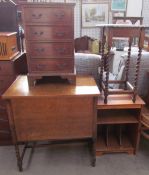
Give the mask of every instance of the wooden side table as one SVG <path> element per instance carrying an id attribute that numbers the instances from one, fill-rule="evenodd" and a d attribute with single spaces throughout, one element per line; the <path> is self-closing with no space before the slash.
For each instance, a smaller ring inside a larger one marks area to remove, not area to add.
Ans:
<path id="1" fill-rule="evenodd" d="M 104 99 L 105 104 L 108 103 L 108 95 L 113 94 L 132 94 L 132 99 L 135 104 L 137 93 L 138 79 L 140 66 L 141 56 L 143 46 L 144 42 L 145 28 L 144 26 L 140 26 L 120 24 L 100 24 L 96 26 L 101 28 L 102 40 L 102 57 L 101 61 L 100 78 L 100 89 L 103 90 L 105 98 Z M 126 63 L 125 70 L 126 73 L 125 80 L 123 81 L 109 80 L 109 56 L 112 45 L 112 39 L 115 37 L 119 37 L 128 38 L 129 40 L 128 58 Z M 139 39 L 138 46 L 138 55 L 137 60 L 135 65 L 134 65 L 136 69 L 135 68 L 134 82 L 134 86 L 131 85 L 129 81 L 129 67 L 131 56 L 131 50 L 132 42 L 133 38 L 137 38 L 136 37 Z M 122 89 L 109 89 L 109 84 L 123 84 L 124 88 Z M 107 63 L 104 63 L 105 44 L 107 44 L 108 50 L 107 56 L 105 62 Z M 105 79 L 103 79 L 103 73 L 105 70 L 106 74 Z M 103 65 L 105 64 L 106 66 Z"/>
<path id="2" fill-rule="evenodd" d="M 96 84 L 92 77 L 82 77 L 78 76 L 76 80 L 76 85 L 71 85 L 67 82 L 68 83 L 61 83 L 57 82 L 45 83 L 37 84 L 37 86 L 29 88 L 28 82 L 26 76 L 20 76 L 12 85 L 3 95 L 3 99 L 7 100 L 7 108 L 9 115 L 9 121 L 12 135 L 13 139 L 13 143 L 15 147 L 18 166 L 20 171 L 22 171 L 22 163 L 24 155 L 26 148 L 31 147 L 30 144 L 32 142 L 34 143 L 38 141 L 48 140 L 52 141 L 73 140 L 78 140 L 82 139 L 89 140 L 92 146 L 92 165 L 95 165 L 95 153 L 96 131 L 96 112 L 97 98 L 100 93 Z M 24 142 L 25 146 L 22 154 L 20 154 L 19 145 L 20 142 Z"/>

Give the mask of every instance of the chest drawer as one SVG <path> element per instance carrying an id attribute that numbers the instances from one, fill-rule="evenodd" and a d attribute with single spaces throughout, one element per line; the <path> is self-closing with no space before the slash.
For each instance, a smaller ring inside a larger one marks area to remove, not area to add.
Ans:
<path id="1" fill-rule="evenodd" d="M 29 66 L 29 71 L 30 73 L 37 72 L 37 73 L 39 72 L 44 73 L 42 72 L 57 73 L 68 73 L 73 72 L 74 68 L 73 67 L 73 61 L 69 59 L 54 59 L 48 60 L 39 59 L 35 61 L 30 61 Z"/>
<path id="2" fill-rule="evenodd" d="M 28 43 L 28 52 L 30 56 L 31 54 L 31 57 L 37 58 L 41 58 L 41 57 L 45 58 L 49 58 L 64 57 L 69 57 L 73 56 L 73 45 L 70 41 L 70 43 L 66 42 L 62 42 L 56 43 L 58 42 L 49 43 L 51 42 L 43 43 L 30 43 L 32 42 Z"/>
<path id="3" fill-rule="evenodd" d="M 1 98 L 0 96 L 0 109 L 6 109 L 6 101 L 2 99 Z"/>
<path id="4" fill-rule="evenodd" d="M 8 121 L 8 117 L 6 107 L 5 108 L 1 108 L 0 106 L 0 122 L 1 122 L 5 121 L 4 122 Z"/>
<path id="5" fill-rule="evenodd" d="M 14 75 L 15 73 L 14 66 L 12 61 L 0 61 L 0 75 Z"/>
<path id="6" fill-rule="evenodd" d="M 9 131 L 10 129 L 8 120 L 5 120 L 0 118 L 0 131 Z"/>
<path id="7" fill-rule="evenodd" d="M 4 92 L 4 90 L 5 92 L 7 88 L 12 84 L 16 77 L 17 76 L 0 76 L 0 94 L 1 96 Z"/>
<path id="8" fill-rule="evenodd" d="M 7 111 L 6 106 L 6 102 L 4 100 L 0 99 L 0 121 L 1 121 L 5 120 L 4 121 L 8 120 Z"/>
<path id="9" fill-rule="evenodd" d="M 8 116 L 6 108 L 6 101 L 1 99 L 0 100 L 0 145 L 4 145 L 11 144 L 11 137 L 10 128 L 8 120 Z"/>
<path id="10" fill-rule="evenodd" d="M 47 23 L 53 25 L 68 25 L 72 24 L 72 10 L 71 8 L 59 7 L 27 7 L 28 8 L 24 8 L 24 19 L 25 23 Z"/>
<path id="11" fill-rule="evenodd" d="M 73 34 L 72 27 L 62 26 L 56 27 L 58 26 L 48 26 L 50 27 L 46 26 L 27 26 L 26 29 L 26 36 L 27 40 L 64 40 L 69 39 L 73 40 L 74 36 Z"/>

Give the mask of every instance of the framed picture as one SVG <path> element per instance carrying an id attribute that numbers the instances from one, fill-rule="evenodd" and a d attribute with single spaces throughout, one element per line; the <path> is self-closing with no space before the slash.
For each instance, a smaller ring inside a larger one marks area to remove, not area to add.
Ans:
<path id="1" fill-rule="evenodd" d="M 114 11 L 126 11 L 127 4 L 127 0 L 112 0 L 111 3 L 111 10 Z"/>
<path id="2" fill-rule="evenodd" d="M 96 27 L 97 24 L 103 24 L 108 23 L 109 19 L 109 4 L 103 3 L 104 4 L 100 4 L 92 3 L 94 4 L 89 3 L 85 3 L 83 4 L 82 5 L 82 27 Z"/>

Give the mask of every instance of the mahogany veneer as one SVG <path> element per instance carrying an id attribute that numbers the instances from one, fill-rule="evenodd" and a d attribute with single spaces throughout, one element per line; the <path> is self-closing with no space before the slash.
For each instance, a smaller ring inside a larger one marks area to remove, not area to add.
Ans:
<path id="1" fill-rule="evenodd" d="M 29 74 L 28 75 L 28 81 L 31 86 L 35 84 L 36 80 L 41 78 L 44 76 L 51 76 L 58 75 L 63 78 L 67 78 L 70 82 L 75 84 L 75 80 L 74 57 L 74 4 L 70 3 L 24 3 L 22 6 L 24 26 L 26 38 L 26 42 L 27 58 Z"/>

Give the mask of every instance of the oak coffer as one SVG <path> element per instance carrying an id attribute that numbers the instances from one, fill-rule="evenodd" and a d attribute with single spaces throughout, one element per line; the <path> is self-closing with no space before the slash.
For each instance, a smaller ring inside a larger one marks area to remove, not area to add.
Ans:
<path id="1" fill-rule="evenodd" d="M 10 60 L 14 58 L 19 52 L 18 53 L 17 42 L 17 38 L 16 34 L 18 33 L 15 32 L 0 32 L 0 60 Z"/>
<path id="2" fill-rule="evenodd" d="M 46 77 L 50 79 L 50 83 L 42 81 L 37 81 L 38 85 L 31 88 L 29 88 L 28 82 L 26 76 L 19 76 L 16 80 L 3 95 L 2 97 L 7 103 L 7 108 L 10 125 L 13 141 L 14 146 L 16 151 L 17 163 L 20 171 L 22 171 L 23 155 L 28 144 L 36 143 L 36 146 L 40 146 L 38 141 L 47 142 L 58 141 L 64 143 L 63 141 L 79 141 L 83 140 L 88 142 L 91 147 L 92 159 L 92 166 L 95 162 L 96 126 L 97 109 L 96 111 L 98 95 L 99 97 L 100 93 L 95 81 L 91 76 L 76 76 L 76 85 L 71 85 L 67 82 L 65 80 L 62 82 L 57 81 L 54 77 Z M 25 143 L 25 147 L 22 153 L 19 148 L 20 143 Z"/>
<path id="3" fill-rule="evenodd" d="M 36 80 L 44 76 L 60 76 L 63 78 L 67 78 L 71 83 L 75 83 L 75 79 L 74 58 L 74 4 L 72 3 L 31 3 L 25 3 L 22 5 L 23 15 L 23 20 L 25 32 L 26 42 L 27 59 L 28 65 L 28 72 L 29 70 L 28 76 L 29 84 L 32 85 L 34 84 Z"/>

